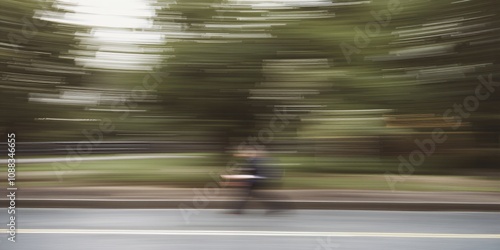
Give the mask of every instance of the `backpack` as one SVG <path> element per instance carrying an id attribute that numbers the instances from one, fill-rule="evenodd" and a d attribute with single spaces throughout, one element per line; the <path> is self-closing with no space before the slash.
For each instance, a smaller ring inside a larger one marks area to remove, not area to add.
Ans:
<path id="1" fill-rule="evenodd" d="M 271 181 L 275 181 L 279 180 L 283 177 L 284 173 L 284 171 L 282 167 L 281 167 L 270 159 L 268 158 L 260 158 L 256 164 L 257 170 L 257 175 L 260 176 L 264 177 L 266 180 Z"/>

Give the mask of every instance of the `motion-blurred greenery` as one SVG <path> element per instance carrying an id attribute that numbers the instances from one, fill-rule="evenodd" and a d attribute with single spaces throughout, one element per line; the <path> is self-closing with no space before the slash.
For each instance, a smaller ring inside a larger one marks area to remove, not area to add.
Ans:
<path id="1" fill-rule="evenodd" d="M 145 160 L 82 162 L 78 168 L 87 171 L 83 176 L 67 175 L 71 183 L 108 181 L 186 184 L 207 181 L 206 171 L 218 169 L 232 158 L 227 152 L 252 137 L 279 154 L 276 158 L 290 170 L 292 176 L 285 185 L 291 187 L 351 187 L 346 176 L 343 183 L 324 181 L 301 174 L 328 176 L 339 174 L 371 174 L 398 173 L 399 156 L 407 157 L 418 148 L 414 141 L 432 138 L 433 129 L 441 128 L 448 137 L 423 163 L 416 166 L 414 174 L 473 176 L 498 176 L 500 161 L 500 97 L 498 88 L 466 115 L 455 111 L 451 114 L 464 119 L 458 128 L 452 119 L 443 119 L 443 114 L 455 104 L 465 105 L 468 97 L 475 96 L 480 76 L 498 82 L 500 49 L 500 9 L 496 0 L 457 1 L 403 0 L 346 1 L 251 1 L 209 0 L 147 1 L 155 15 L 136 19 L 151 21 L 149 27 L 98 27 L 91 22 L 75 23 L 68 14 L 78 14 L 78 8 L 69 11 L 70 2 L 55 0 L 0 1 L 0 132 L 5 133 L 16 132 L 18 143 L 65 142 L 100 143 L 105 142 L 169 142 L 172 146 L 159 149 L 167 154 L 183 143 L 205 146 L 185 146 L 184 153 L 211 155 L 208 164 L 182 159 L 173 161 Z M 19 150 L 18 157 L 49 157 L 41 149 L 50 150 L 56 144 L 34 144 L 32 151 Z M 20 167 L 21 171 L 51 171 L 51 164 L 32 164 Z M 284 126 L 267 137 L 277 110 L 286 114 L 279 117 Z M 129 36 L 126 40 L 97 38 L 97 33 Z M 110 130 L 102 131 L 102 121 L 110 122 Z M 103 153 L 119 153 L 119 146 L 115 146 Z M 63 151 L 77 151 L 76 144 Z M 152 41 L 145 39 L 157 35 L 162 38 Z M 360 185 L 369 183 L 360 177 Z M 61 155 L 60 147 L 53 155 Z M 405 187 L 414 189 L 409 181 Z M 91 150 L 83 155 L 98 153 Z"/>
<path id="2" fill-rule="evenodd" d="M 208 183 L 217 183 L 219 187 L 224 188 L 219 176 L 223 174 L 232 174 L 224 167 L 206 166 L 207 161 L 215 160 L 216 155 L 200 154 L 192 154 L 200 158 L 181 159 L 147 159 L 125 160 L 97 160 L 81 161 L 78 166 L 58 169 L 50 163 L 19 164 L 18 171 L 19 178 L 18 187 L 46 187 L 133 185 L 140 186 L 149 185 L 172 188 L 203 187 Z M 380 162 L 374 166 L 375 159 L 344 158 L 340 159 L 316 159 L 289 157 L 276 157 L 284 161 L 272 163 L 283 169 L 285 173 L 281 182 L 281 187 L 287 189 L 341 189 L 364 190 L 386 190 L 390 189 L 386 176 L 379 174 L 390 168 Z M 402 191 L 468 191 L 499 192 L 498 179 L 493 177 L 477 177 L 465 175 L 436 175 L 432 176 L 412 175 L 397 183 L 397 190 Z M 317 161 L 333 162 L 333 165 L 320 167 L 315 166 Z M 330 172 L 325 172 L 326 168 Z"/>

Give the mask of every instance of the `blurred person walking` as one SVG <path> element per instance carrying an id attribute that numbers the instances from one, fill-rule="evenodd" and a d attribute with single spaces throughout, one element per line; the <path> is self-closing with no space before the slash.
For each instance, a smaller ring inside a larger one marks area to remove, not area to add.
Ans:
<path id="1" fill-rule="evenodd" d="M 232 185 L 239 188 L 239 200 L 235 202 L 230 212 L 232 214 L 242 214 L 250 199 L 259 199 L 268 211 L 267 214 L 270 214 L 285 211 L 287 208 L 280 202 L 277 200 L 288 200 L 284 195 L 280 195 L 276 192 L 269 191 L 269 189 L 279 188 L 283 174 L 283 170 L 275 166 L 271 166 L 270 160 L 265 151 L 261 150 L 245 150 L 243 151 L 238 151 L 234 156 L 241 158 L 245 158 L 245 163 L 243 168 L 240 168 L 240 173 L 236 175 L 223 175 L 222 177 L 231 181 Z"/>

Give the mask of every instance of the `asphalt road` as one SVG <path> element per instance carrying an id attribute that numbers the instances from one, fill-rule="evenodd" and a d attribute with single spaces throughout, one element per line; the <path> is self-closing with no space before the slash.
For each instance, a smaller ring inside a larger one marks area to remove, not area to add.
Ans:
<path id="1" fill-rule="evenodd" d="M 407 250 L 437 249 L 442 250 L 468 249 L 495 250 L 500 249 L 500 213 L 468 212 L 424 212 L 297 210 L 286 214 L 272 215 L 264 215 L 263 211 L 254 210 L 242 215 L 229 215 L 220 210 L 131 209 L 17 209 L 16 214 L 17 235 L 15 244 L 7 240 L 7 209 L 1 209 L 0 222 L 3 226 L 0 242 L 0 250 L 42 250 L 47 249 L 56 250 L 123 249 L 200 250 L 235 250 L 257 249 L 288 250 L 298 249 L 303 250 L 351 249 L 356 250 L 388 250 L 392 249 Z"/>

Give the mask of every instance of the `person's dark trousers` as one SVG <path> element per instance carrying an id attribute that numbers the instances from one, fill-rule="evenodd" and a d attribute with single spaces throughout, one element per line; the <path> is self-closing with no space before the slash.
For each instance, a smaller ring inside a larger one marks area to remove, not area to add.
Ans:
<path id="1" fill-rule="evenodd" d="M 250 186 L 248 187 L 241 188 L 239 194 L 238 192 L 239 199 L 234 205 L 234 213 L 242 213 L 247 204 L 249 200 L 253 195 L 253 187 Z"/>
<path id="2" fill-rule="evenodd" d="M 261 200 L 265 208 L 272 212 L 279 211 L 287 209 L 281 202 L 277 202 L 277 200 L 289 200 L 285 197 L 272 192 L 266 190 L 268 185 L 260 184 L 255 184 L 241 189 L 240 196 L 240 200 L 235 203 L 234 209 L 234 213 L 241 214 L 251 198 L 257 199 Z"/>
<path id="3" fill-rule="evenodd" d="M 276 191 L 274 191 L 269 188 L 276 187 L 275 185 L 266 185 L 265 189 L 263 188 L 255 191 L 259 199 L 260 199 L 264 202 L 263 203 L 268 210 L 268 212 L 276 212 L 283 211 L 289 209 L 291 209 L 291 207 L 287 207 L 286 203 L 283 202 L 291 200 L 286 196 Z"/>

